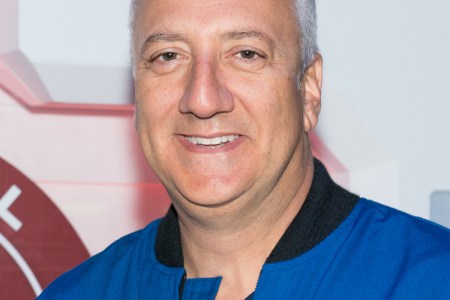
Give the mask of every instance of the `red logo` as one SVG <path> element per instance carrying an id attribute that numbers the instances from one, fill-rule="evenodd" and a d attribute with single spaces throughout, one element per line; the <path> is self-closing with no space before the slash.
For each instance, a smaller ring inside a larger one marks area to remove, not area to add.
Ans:
<path id="1" fill-rule="evenodd" d="M 0 299 L 33 299 L 52 281 L 58 276 L 88 258 L 89 254 L 72 227 L 64 216 L 53 203 L 35 184 L 16 169 L 0 158 L 0 272 L 1 276 L 0 285 Z"/>

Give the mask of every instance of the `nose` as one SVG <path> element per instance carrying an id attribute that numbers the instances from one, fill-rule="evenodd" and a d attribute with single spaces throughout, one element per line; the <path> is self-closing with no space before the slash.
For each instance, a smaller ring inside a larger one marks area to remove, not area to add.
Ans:
<path id="1" fill-rule="evenodd" d="M 232 95 L 227 87 L 227 83 L 218 71 L 218 66 L 211 60 L 197 61 L 191 68 L 187 84 L 183 95 L 180 100 L 179 107 L 179 112 L 186 114 L 190 113 L 201 119 L 205 119 L 210 118 L 217 114 L 222 113 L 231 112 L 234 108 L 234 100 Z"/>

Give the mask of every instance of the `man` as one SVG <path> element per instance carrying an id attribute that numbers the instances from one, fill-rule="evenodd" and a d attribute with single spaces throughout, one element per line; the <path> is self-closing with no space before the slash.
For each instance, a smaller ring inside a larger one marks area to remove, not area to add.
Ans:
<path id="1" fill-rule="evenodd" d="M 41 295 L 42 299 L 381 299 L 450 299 L 450 233 L 445 229 L 353 195 L 333 183 L 321 163 L 313 159 L 307 133 L 316 126 L 321 103 L 322 60 L 317 50 L 315 32 L 315 3 L 309 0 L 210 1 L 138 0 L 133 5 L 132 37 L 136 98 L 136 126 L 144 154 L 170 195 L 173 205 L 166 216 L 143 229 L 119 240 L 103 252 L 58 279 Z"/>

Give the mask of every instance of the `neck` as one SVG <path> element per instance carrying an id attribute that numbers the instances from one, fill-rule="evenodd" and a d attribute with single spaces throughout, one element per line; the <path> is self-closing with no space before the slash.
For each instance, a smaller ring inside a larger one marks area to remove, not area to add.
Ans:
<path id="1" fill-rule="evenodd" d="M 219 290 L 218 299 L 222 297 L 227 299 L 244 298 L 254 291 L 261 268 L 275 246 L 303 205 L 311 185 L 314 171 L 312 157 L 308 148 L 293 166 L 286 169 L 276 186 L 265 199 L 257 199 L 245 202 L 234 201 L 224 207 L 208 208 L 202 213 L 203 218 L 192 217 L 180 207 L 176 207 L 179 217 L 182 246 L 186 272 L 188 278 L 222 276 L 222 283 Z"/>

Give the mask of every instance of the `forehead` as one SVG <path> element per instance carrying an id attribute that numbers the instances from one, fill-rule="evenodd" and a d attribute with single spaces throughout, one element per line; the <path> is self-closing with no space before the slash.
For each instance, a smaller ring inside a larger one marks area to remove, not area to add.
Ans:
<path id="1" fill-rule="evenodd" d="M 262 32 L 275 39 L 290 39 L 290 42 L 298 37 L 298 28 L 294 10 L 294 4 L 292 0 L 224 0 L 220 1 L 214 0 L 191 0 L 187 1 L 171 0 L 140 0 L 140 4 L 137 10 L 135 26 L 135 42 L 138 44 L 149 35 L 161 32 L 169 32 L 183 34 L 194 33 L 198 35 L 209 36 L 219 35 L 225 32 L 244 29 Z"/>

